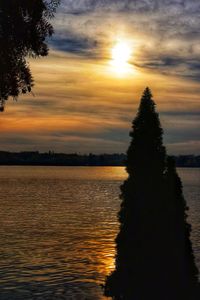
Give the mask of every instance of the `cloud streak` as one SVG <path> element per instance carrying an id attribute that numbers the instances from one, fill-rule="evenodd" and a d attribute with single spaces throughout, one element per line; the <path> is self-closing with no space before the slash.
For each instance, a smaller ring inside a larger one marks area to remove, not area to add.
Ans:
<path id="1" fill-rule="evenodd" d="M 96 40 L 86 36 L 81 36 L 78 34 L 73 33 L 68 31 L 62 36 L 56 36 L 51 39 L 50 44 L 53 48 L 60 51 L 67 52 L 75 54 L 88 56 L 92 57 L 96 57 L 95 52 L 98 46 L 98 42 Z"/>

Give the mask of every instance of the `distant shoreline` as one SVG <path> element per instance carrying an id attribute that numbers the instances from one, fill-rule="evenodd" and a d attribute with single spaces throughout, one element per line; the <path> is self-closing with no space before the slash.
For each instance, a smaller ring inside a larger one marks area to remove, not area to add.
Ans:
<path id="1" fill-rule="evenodd" d="M 89 167 L 93 168 L 97 167 L 100 168 L 111 167 L 115 168 L 120 167 L 122 168 L 126 166 L 122 165 L 123 166 L 115 165 L 51 165 L 41 165 L 21 164 L 20 165 L 14 164 L 10 164 L 4 165 L 6 164 L 0 164 L 0 167 L 71 167 L 76 168 L 81 167 L 85 168 Z M 177 168 L 186 169 L 199 169 L 200 167 L 200 166 L 176 166 Z"/>
<path id="2" fill-rule="evenodd" d="M 33 152 L 14 152 L 0 151 L 0 166 L 74 166 L 94 166 L 98 167 L 102 166 L 104 167 L 108 166 L 112 167 L 116 166 L 125 166 L 126 156 L 124 153 L 118 154 L 117 153 L 111 154 L 91 154 L 83 155 L 74 153 L 70 154 L 60 153 L 55 153 L 51 151 L 45 153 L 41 153 L 37 151 Z M 173 156 L 176 162 L 176 167 L 189 168 L 200 168 L 200 155 L 180 155 L 178 156 Z"/>

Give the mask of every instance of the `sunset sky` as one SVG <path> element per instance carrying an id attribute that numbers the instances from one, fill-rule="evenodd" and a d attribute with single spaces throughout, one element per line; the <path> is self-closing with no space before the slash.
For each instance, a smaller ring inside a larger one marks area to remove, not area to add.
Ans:
<path id="1" fill-rule="evenodd" d="M 55 32 L 54 36 L 49 40 L 50 52 L 48 57 L 30 61 L 32 72 L 35 80 L 34 95 L 28 95 L 20 98 L 18 102 L 8 101 L 5 112 L 1 114 L 0 138 L 1 150 L 18 151 L 47 151 L 52 150 L 56 152 L 101 153 L 125 152 L 128 146 L 131 122 L 135 115 L 141 95 L 145 87 L 149 86 L 152 90 L 164 131 L 164 141 L 170 154 L 200 154 L 200 148 L 199 134 L 200 128 L 200 0 L 194 0 L 61 0 L 61 4 L 53 21 Z"/>

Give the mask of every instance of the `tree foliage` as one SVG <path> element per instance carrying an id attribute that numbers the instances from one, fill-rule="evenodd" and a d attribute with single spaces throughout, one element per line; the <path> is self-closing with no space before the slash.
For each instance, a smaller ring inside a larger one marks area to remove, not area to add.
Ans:
<path id="1" fill-rule="evenodd" d="M 132 139 L 127 154 L 126 166 L 128 174 L 128 178 L 121 187 L 121 196 L 122 202 L 119 214 L 120 230 L 116 240 L 116 264 L 115 269 L 111 275 L 107 278 L 105 286 L 105 295 L 110 296 L 117 300 L 145 300 L 152 299 L 156 300 L 199 299 L 198 275 L 198 271 L 195 264 L 190 239 L 190 227 L 186 220 L 186 213 L 187 207 L 183 195 L 181 181 L 177 174 L 173 160 L 167 157 L 162 137 L 163 133 L 150 89 L 146 88 L 142 97 L 138 113 L 132 124 L 132 130 L 130 134 Z"/>
<path id="2" fill-rule="evenodd" d="M 33 0 L 29 1 L 25 0 L 1 0 L 0 3 L 0 80 L 0 96 L 1 110 L 3 110 L 5 101 L 11 96 L 15 99 L 20 95 L 31 91 L 33 84 L 33 78 L 27 61 L 27 57 L 35 57 L 46 56 L 48 53 L 48 47 L 45 39 L 53 34 L 53 28 L 49 21 L 53 16 L 56 8 L 60 0 Z"/>

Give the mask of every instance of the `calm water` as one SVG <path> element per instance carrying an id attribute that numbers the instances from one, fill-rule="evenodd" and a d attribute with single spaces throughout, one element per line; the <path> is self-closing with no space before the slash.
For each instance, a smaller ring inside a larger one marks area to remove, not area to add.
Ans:
<path id="1" fill-rule="evenodd" d="M 126 176 L 125 169 L 118 167 L 5 167 L 0 167 L 0 234 L 1 238 L 0 249 L 0 300 L 58 300 L 62 299 L 71 300 L 104 300 L 100 285 L 104 282 L 105 276 L 109 274 L 113 267 L 114 249 L 114 239 L 118 229 L 118 225 L 116 217 L 120 202 L 118 198 L 119 186 Z M 190 221 L 193 226 L 193 233 L 192 237 L 198 266 L 200 269 L 200 201 L 198 197 L 200 193 L 200 169 L 179 169 L 184 186 L 184 192 L 190 207 Z"/>

